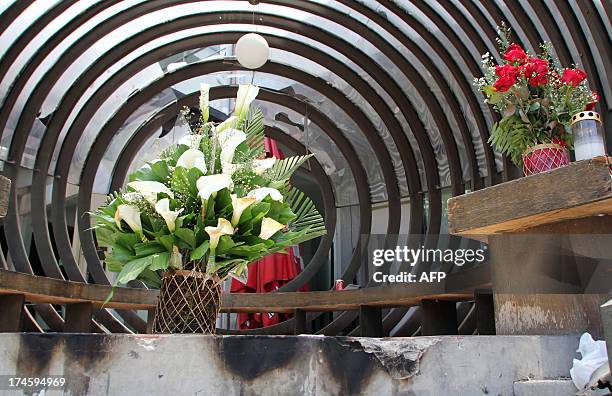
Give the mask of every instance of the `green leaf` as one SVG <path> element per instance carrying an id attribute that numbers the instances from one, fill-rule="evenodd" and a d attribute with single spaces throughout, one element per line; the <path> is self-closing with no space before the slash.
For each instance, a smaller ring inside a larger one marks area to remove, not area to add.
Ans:
<path id="1" fill-rule="evenodd" d="M 192 261 L 199 260 L 208 252 L 209 248 L 209 240 L 206 240 L 200 245 L 192 251 L 191 250 L 190 259 Z"/>
<path id="2" fill-rule="evenodd" d="M 157 242 L 164 246 L 164 247 L 168 252 L 172 252 L 174 243 L 174 237 L 171 235 L 163 235 L 156 238 Z"/>
<path id="3" fill-rule="evenodd" d="M 105 257 L 104 261 L 106 264 L 107 269 L 112 272 L 119 272 L 123 269 L 124 263 L 118 260 L 113 253 L 113 252 L 106 251 L 105 253 Z"/>
<path id="4" fill-rule="evenodd" d="M 136 279 L 151 263 L 151 257 L 144 257 L 133 260 L 127 263 L 123 268 L 119 274 L 116 281 L 119 284 L 126 284 L 130 281 Z"/>
<path id="5" fill-rule="evenodd" d="M 220 238 L 219 242 L 215 251 L 215 253 L 217 256 L 226 254 L 229 250 L 233 248 L 236 244 L 232 239 L 230 236 L 225 235 Z"/>
<path id="6" fill-rule="evenodd" d="M 144 243 L 138 243 L 134 245 L 134 249 L 137 257 L 143 257 L 151 255 L 157 253 L 166 252 L 167 250 L 165 246 L 159 243 L 155 242 L 146 242 Z"/>
<path id="7" fill-rule="evenodd" d="M 309 155 L 289 157 L 282 160 L 277 160 L 272 167 L 265 172 L 265 175 L 270 179 L 277 182 L 281 181 L 285 181 L 289 179 L 294 172 L 306 161 L 314 155 L 309 153 Z"/>
<path id="8" fill-rule="evenodd" d="M 190 229 L 184 228 L 179 228 L 175 230 L 174 235 L 187 244 L 189 248 L 194 249 L 196 244 L 196 240 L 194 231 Z"/>
<path id="9" fill-rule="evenodd" d="M 116 232 L 110 229 L 106 228 L 98 227 L 95 231 L 97 243 L 99 247 L 111 247 L 115 242 L 115 238 Z"/>
<path id="10" fill-rule="evenodd" d="M 170 252 L 164 252 L 150 256 L 151 260 L 151 262 L 147 268 L 152 271 L 155 271 L 163 269 L 167 269 L 169 265 L 170 256 Z"/>
<path id="11" fill-rule="evenodd" d="M 134 233 L 118 233 L 115 238 L 115 245 L 118 245 L 128 250 L 133 254 L 135 254 L 134 245 L 141 241 L 140 237 Z"/>

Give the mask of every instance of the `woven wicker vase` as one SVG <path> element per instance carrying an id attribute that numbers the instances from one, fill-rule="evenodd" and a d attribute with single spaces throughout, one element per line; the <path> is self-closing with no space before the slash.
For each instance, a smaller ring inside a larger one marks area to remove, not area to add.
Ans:
<path id="1" fill-rule="evenodd" d="M 522 154 L 523 166 L 523 172 L 525 176 L 531 175 L 547 171 L 567 165 L 570 163 L 569 151 L 563 146 L 553 143 L 547 143 L 530 147 Z"/>
<path id="2" fill-rule="evenodd" d="M 192 333 L 215 334 L 217 317 L 220 308 L 221 282 L 218 276 L 210 276 L 202 272 L 186 270 L 169 270 L 164 273 L 160 290 L 153 326 L 153 333 Z"/>

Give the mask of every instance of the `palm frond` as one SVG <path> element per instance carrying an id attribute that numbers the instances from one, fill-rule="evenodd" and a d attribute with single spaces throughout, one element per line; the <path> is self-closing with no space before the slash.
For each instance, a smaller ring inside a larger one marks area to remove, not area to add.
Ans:
<path id="1" fill-rule="evenodd" d="M 260 108 L 256 108 L 249 113 L 249 117 L 246 122 L 245 130 L 246 138 L 247 143 L 251 150 L 251 152 L 263 152 L 264 148 L 264 115 Z"/>
<path id="2" fill-rule="evenodd" d="M 287 202 L 297 217 L 288 224 L 289 230 L 295 232 L 302 232 L 306 230 L 296 243 L 299 243 L 325 234 L 326 232 L 324 219 L 318 211 L 310 198 L 306 197 L 304 193 L 296 188 L 292 188 L 287 199 Z"/>
<path id="3" fill-rule="evenodd" d="M 291 176 L 304 162 L 310 158 L 314 154 L 309 154 L 309 155 L 289 157 L 281 160 L 277 160 L 274 164 L 266 173 L 269 178 L 276 181 L 284 181 L 288 180 Z"/>

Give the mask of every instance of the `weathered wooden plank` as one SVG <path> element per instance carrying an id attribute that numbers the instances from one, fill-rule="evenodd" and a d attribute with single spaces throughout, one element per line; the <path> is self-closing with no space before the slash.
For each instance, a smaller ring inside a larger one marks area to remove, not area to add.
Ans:
<path id="1" fill-rule="evenodd" d="M 440 335 L 454 335 L 458 334 L 457 315 L 456 304 L 454 301 L 432 300 L 424 300 L 421 302 L 422 308 L 421 334 L 425 336 Z"/>
<path id="2" fill-rule="evenodd" d="M 64 332 L 71 333 L 87 333 L 91 332 L 94 306 L 92 303 L 86 302 L 81 302 L 79 303 L 72 303 L 66 304 L 65 323 Z"/>
<path id="3" fill-rule="evenodd" d="M 0 175 L 0 218 L 5 217 L 7 212 L 9 201 L 11 185 L 11 180 L 4 176 Z"/>
<path id="4" fill-rule="evenodd" d="M 487 235 L 521 231 L 538 225 L 549 224 L 570 219 L 594 216 L 602 214 L 612 214 L 612 181 L 610 171 L 611 157 L 598 157 L 590 160 L 580 161 L 555 170 L 507 182 L 453 198 L 448 200 L 448 211 L 449 233 L 458 235 L 479 237 Z"/>
<path id="5" fill-rule="evenodd" d="M 6 295 L 0 295 L 0 332 L 16 332 L 20 331 L 22 314 L 24 307 L 25 296 L 22 294 L 8 294 Z"/>
<path id="6" fill-rule="evenodd" d="M 486 287 L 480 282 L 485 279 L 476 272 L 469 278 L 459 274 L 446 277 L 446 282 L 434 283 L 401 284 L 352 290 L 285 293 L 267 293 L 223 294 L 221 311 L 226 312 L 293 312 L 297 309 L 308 311 L 325 311 L 358 310 L 363 305 L 384 308 L 419 305 L 423 298 L 457 301 L 472 300 L 474 289 Z M 110 290 L 108 286 L 80 283 L 8 271 L 0 269 L 0 294 L 8 294 L 23 293 L 29 302 L 61 304 L 83 302 L 90 302 L 98 307 L 102 305 Z M 134 309 L 150 309 L 156 306 L 158 292 L 153 290 L 130 288 L 117 288 L 112 300 L 105 306 L 109 308 Z M 470 288 L 470 278 L 474 281 Z"/>

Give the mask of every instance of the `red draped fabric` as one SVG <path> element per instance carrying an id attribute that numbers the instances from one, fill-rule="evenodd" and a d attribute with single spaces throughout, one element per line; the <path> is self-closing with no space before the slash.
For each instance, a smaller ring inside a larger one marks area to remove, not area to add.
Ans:
<path id="1" fill-rule="evenodd" d="M 286 254 L 278 253 L 266 257 L 258 261 L 249 264 L 247 284 L 244 284 L 232 278 L 232 280 L 230 292 L 235 293 L 265 293 L 273 291 L 284 285 L 297 276 L 301 271 L 301 265 L 292 248 L 288 248 Z M 251 329 L 269 326 L 282 322 L 292 316 L 291 314 L 263 312 L 251 314 L 243 313 L 238 314 L 237 323 L 239 329 Z M 283 154 L 274 140 L 266 137 L 264 141 L 265 150 L 268 157 L 284 158 Z M 308 291 L 309 288 L 307 284 L 298 291 Z"/>

